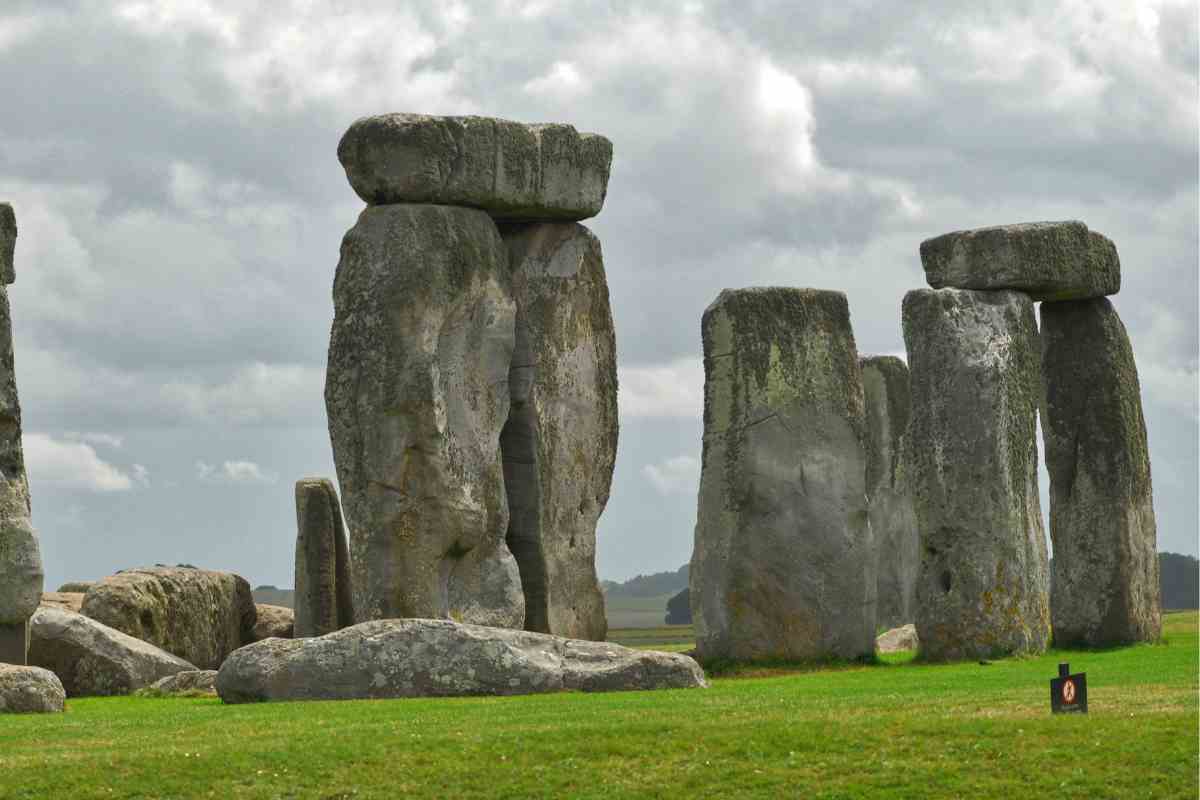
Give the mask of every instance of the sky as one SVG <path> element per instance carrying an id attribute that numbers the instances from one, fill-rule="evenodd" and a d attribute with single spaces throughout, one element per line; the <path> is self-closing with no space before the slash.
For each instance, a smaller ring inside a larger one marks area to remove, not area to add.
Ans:
<path id="1" fill-rule="evenodd" d="M 1151 455 L 1160 550 L 1198 554 L 1198 46 L 1195 2 L 790 2 L 769 0 L 675 3 L 236 0 L 4 1 L 0 13 L 0 199 L 13 203 L 20 231 L 11 297 L 26 460 L 48 586 L 157 562 L 236 570 L 254 584 L 292 585 L 295 479 L 334 474 L 322 398 L 339 242 L 362 208 L 335 157 L 340 134 L 360 116 L 397 111 L 498 116 L 528 122 L 566 122 L 612 139 L 614 158 L 606 205 L 588 224 L 602 240 L 618 342 L 621 434 L 611 499 L 598 529 L 597 572 L 608 580 L 676 568 L 690 559 L 699 473 L 703 376 L 699 326 L 703 309 L 726 287 L 789 285 L 846 291 L 860 352 L 903 354 L 899 308 L 905 292 L 925 285 L 917 248 L 922 240 L 951 230 L 1034 220 L 1079 219 L 1115 240 L 1122 261 L 1123 289 L 1115 299 L 1138 360 Z"/>

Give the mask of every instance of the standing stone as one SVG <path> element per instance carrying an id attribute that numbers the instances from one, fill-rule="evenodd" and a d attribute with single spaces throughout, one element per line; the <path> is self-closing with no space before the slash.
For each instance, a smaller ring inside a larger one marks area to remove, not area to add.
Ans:
<path id="1" fill-rule="evenodd" d="M 800 659 L 873 657 L 875 645 L 875 560 L 866 500 L 866 424 L 861 376 L 846 296 L 839 292 L 786 288 L 757 288 L 723 292 L 703 315 L 702 330 L 706 371 L 703 458 L 694 551 L 690 573 L 690 596 L 701 659 Z"/>
<path id="2" fill-rule="evenodd" d="M 334 286 L 335 317 L 332 328 L 325 393 L 333 452 L 349 531 L 356 619 L 361 620 L 408 617 L 473 619 L 473 612 L 485 607 L 518 628 L 525 613 L 515 564 L 504 543 L 508 515 L 499 446 L 500 433 L 509 413 L 508 374 L 514 343 L 514 307 L 505 249 L 494 222 L 482 211 L 444 206 L 400 204 L 368 207 L 344 238 Z M 452 599 L 471 596 L 472 608 L 454 608 Z M 492 569 L 510 562 L 512 571 Z"/>
<path id="3" fill-rule="evenodd" d="M 505 227 L 502 233 L 509 252 L 517 310 L 516 343 L 509 379 L 512 405 L 501 439 L 510 516 L 506 543 L 518 562 L 525 597 L 526 629 L 571 638 L 603 641 L 607 631 L 604 602 L 595 570 L 596 525 L 609 497 L 618 439 L 617 383 L 615 339 L 600 241 L 582 225 L 545 223 Z"/>
<path id="4" fill-rule="evenodd" d="M 11 205 L 0 202 L 0 284 L 0 342 L 0 662 L 21 665 L 26 665 L 29 640 L 28 620 L 40 603 L 44 579 L 38 539 L 30 519 L 30 499 L 22 448 L 21 412 L 16 385 L 12 335 L 12 320 L 7 288 L 14 280 L 14 252 L 17 233 L 15 218 Z"/>
<path id="5" fill-rule="evenodd" d="M 906 469 L 914 499 L 922 552 L 917 592 L 917 627 L 923 656 L 931 660 L 970 659 L 1044 651 L 1049 637 L 1046 548 L 1037 484 L 1036 416 L 1040 393 L 1040 348 L 1032 301 L 1024 294 L 1009 291 L 923 290 L 908 292 L 903 303 L 903 328 L 911 375 L 912 407 Z"/>
<path id="6" fill-rule="evenodd" d="M 1136 365 L 1124 325 L 1107 299 L 1099 299 L 1041 305 L 1044 393 L 1043 435 L 1050 480 L 1050 529 L 1054 550 L 1051 587 L 1051 617 L 1055 646 L 1102 647 L 1158 639 L 1161 632 L 1159 576 L 1149 454 Z"/>
<path id="7" fill-rule="evenodd" d="M 296 482 L 295 491 L 298 534 L 295 552 L 295 596 L 294 637 L 319 636 L 354 624 L 348 547 L 336 490 L 330 479 L 308 478 Z"/>
<path id="8" fill-rule="evenodd" d="M 860 360 L 864 390 L 867 422 L 867 486 L 870 520 L 877 553 L 877 624 L 889 628 L 897 627 L 916 621 L 916 585 L 920 562 L 919 537 L 911 494 L 906 483 L 902 458 L 910 414 L 909 369 L 901 359 L 891 356 L 869 356 Z"/>

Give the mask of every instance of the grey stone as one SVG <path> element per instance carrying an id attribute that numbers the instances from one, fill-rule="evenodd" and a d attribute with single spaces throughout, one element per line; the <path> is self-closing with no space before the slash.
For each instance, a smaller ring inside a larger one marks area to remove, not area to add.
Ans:
<path id="1" fill-rule="evenodd" d="M 273 637 L 282 638 L 294 638 L 294 613 L 292 609 L 286 607 L 267 604 L 256 604 L 257 617 L 252 636 L 252 641 L 260 641 L 264 639 Z"/>
<path id="2" fill-rule="evenodd" d="M 283 700 L 325 700 L 476 695 L 514 695 L 568 690 L 597 691 L 702 687 L 707 683 L 696 661 L 680 654 L 634 650 L 611 644 L 566 639 L 545 634 L 461 624 L 447 620 L 395 619 L 362 623 L 321 637 L 291 640 L 269 639 L 234 652 L 219 670 L 216 686 L 225 703 Z"/>
<path id="3" fill-rule="evenodd" d="M 0 713 L 58 713 L 64 710 L 65 691 L 59 678 L 51 671 L 37 667 L 12 665 L 0 663 Z"/>
<path id="4" fill-rule="evenodd" d="M 972 659 L 1044 651 L 1049 637 L 1047 554 L 1037 483 L 1036 416 L 1040 393 L 1040 345 L 1031 299 L 1020 292 L 943 289 L 910 291 L 903 300 L 903 324 L 912 393 L 906 472 L 913 494 L 922 552 L 917 594 L 917 625 L 923 657 L 933 660 Z"/>
<path id="5" fill-rule="evenodd" d="M 6 286 L 15 282 L 15 269 L 14 265 L 15 245 L 18 233 L 14 210 L 10 203 L 0 203 L 0 283 Z"/>
<path id="6" fill-rule="evenodd" d="M 705 660 L 870 658 L 875 648 L 875 560 L 866 499 L 866 424 L 861 376 L 846 296 L 839 292 L 786 288 L 757 288 L 723 292 L 704 314 L 702 324 L 706 379 L 702 468 L 694 549 L 690 572 L 690 594 L 699 656 Z"/>
<path id="7" fill-rule="evenodd" d="M 81 594 L 85 593 L 98 581 L 72 581 L 60 585 L 56 592 L 61 593 L 77 593 Z"/>
<path id="8" fill-rule="evenodd" d="M 332 482 L 321 478 L 307 478 L 296 482 L 295 495 L 298 534 L 295 551 L 295 636 L 318 636 L 354 624 L 354 619 L 348 545 L 336 490 Z"/>
<path id="9" fill-rule="evenodd" d="M 505 585 L 496 592 L 496 576 L 475 571 L 503 561 L 508 513 L 498 439 L 509 411 L 508 374 L 514 342 L 514 305 L 505 249 L 493 221 L 482 211 L 444 206 L 399 204 L 367 207 L 344 238 L 334 288 L 334 311 L 325 392 L 330 434 L 350 540 L 355 612 L 357 620 L 409 617 L 471 619 L 480 608 L 523 625 L 524 609 L 519 586 Z M 471 595 L 470 608 L 455 607 L 450 600 Z M 476 594 L 486 588 L 494 592 L 487 597 Z"/>
<path id="10" fill-rule="evenodd" d="M 532 125 L 485 117 L 441 117 L 412 114 L 388 114 L 358 119 L 346 132 L 338 145 L 338 157 L 355 192 L 368 204 L 431 203 L 481 208 L 499 220 L 568 221 L 584 219 L 599 214 L 605 198 L 612 156 L 612 143 L 600 135 L 577 132 L 572 126 L 560 124 Z"/>
<path id="11" fill-rule="evenodd" d="M 1120 288 L 1120 264 L 1116 248 L 1112 241 L 1078 221 L 1024 223 L 952 232 L 921 242 L 920 252 L 928 284 L 933 287 L 985 290 L 1013 289 L 1021 291 L 1040 301 L 1056 301 L 1080 299 L 1116 294 Z"/>
<path id="12" fill-rule="evenodd" d="M 455 621 L 495 627 L 522 629 L 525 621 L 525 601 L 518 564 L 503 538 L 489 536 L 486 541 L 461 557 L 453 566 L 447 581 L 448 616 Z"/>
<path id="13" fill-rule="evenodd" d="M 14 625 L 25 621 L 40 604 L 43 586 L 43 573 L 38 540 L 28 516 L 17 514 L 8 517 L 0 510 L 0 590 L 0 624 Z M 4 493 L 4 487 L 0 485 L 0 494 Z"/>
<path id="14" fill-rule="evenodd" d="M 595 570 L 596 525 L 609 497 L 618 439 L 616 345 L 600 241 L 585 227 L 572 223 L 537 223 L 507 226 L 501 232 L 509 251 L 517 309 L 515 350 L 509 378 L 512 406 L 501 440 L 510 513 L 507 542 L 520 567 L 525 599 L 526 629 L 568 637 L 603 641 L 607 630 L 604 602 Z"/>
<path id="15" fill-rule="evenodd" d="M 915 625 L 911 623 L 888 630 L 877 637 L 877 648 L 879 653 L 892 653 L 919 650 L 919 638 Z"/>
<path id="16" fill-rule="evenodd" d="M 68 696 L 102 696 L 127 694 L 149 685 L 160 678 L 183 671 L 197 669 L 194 665 L 151 644 L 123 633 L 85 616 L 56 608 L 42 607 L 31 618 L 30 664 L 50 670 L 60 678 Z"/>
<path id="17" fill-rule="evenodd" d="M 26 665 L 28 661 L 29 633 L 29 624 L 27 619 L 18 623 L 6 624 L 0 622 L 0 662 L 15 665 Z"/>
<path id="18" fill-rule="evenodd" d="M 200 694 L 216 694 L 216 678 L 218 674 L 216 670 L 193 670 L 180 672 L 160 679 L 140 691 L 141 694 L 153 696 L 184 696 Z"/>
<path id="19" fill-rule="evenodd" d="M 1158 562 L 1150 464 L 1137 367 L 1124 325 L 1107 299 L 1042 304 L 1041 311 L 1045 400 L 1042 419 L 1046 459 L 1050 477 L 1050 531 L 1054 552 L 1051 587 L 1051 619 L 1055 646 L 1100 647 L 1159 639 L 1161 632 Z"/>
<path id="20" fill-rule="evenodd" d="M 52 592 L 47 592 L 42 595 L 40 602 L 40 606 L 45 607 L 55 607 L 76 613 L 81 613 L 84 594 L 80 593 Z"/>
<path id="21" fill-rule="evenodd" d="M 204 669 L 216 668 L 229 653 L 253 639 L 256 611 L 248 582 L 237 574 L 186 567 L 156 566 L 122 571 L 99 582 L 86 592 L 81 611 L 84 615 L 124 633 L 159 647 Z"/>
<path id="22" fill-rule="evenodd" d="M 889 627 L 900 626 L 916 620 L 916 585 L 920 562 L 919 537 L 911 494 L 905 480 L 903 451 L 910 414 L 909 368 L 901 359 L 891 356 L 868 356 L 860 360 L 865 399 L 867 426 L 867 489 L 870 519 L 877 555 L 877 625 Z"/>

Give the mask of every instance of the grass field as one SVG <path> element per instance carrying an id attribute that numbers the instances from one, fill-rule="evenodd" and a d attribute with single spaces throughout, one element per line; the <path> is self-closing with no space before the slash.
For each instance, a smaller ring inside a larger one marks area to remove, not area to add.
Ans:
<path id="1" fill-rule="evenodd" d="M 655 628 L 663 626 L 666 613 L 666 603 L 675 593 L 668 593 L 659 596 L 641 597 L 606 597 L 605 601 L 607 622 L 610 628 L 620 629 L 633 628 Z"/>
<path id="2" fill-rule="evenodd" d="M 594 695 L 571 694 L 502 698 L 299 703 L 226 706 L 214 699 L 72 699 L 63 715 L 0 717 L 0 798 L 231 797 L 235 798 L 550 797 L 1006 797 L 1197 797 L 1200 762 L 1196 612 L 1168 616 L 1165 644 L 1101 651 L 1079 651 L 981 664 L 920 665 L 901 655 L 878 665 L 713 680 L 710 689 Z M 1061 659 L 1088 673 L 1091 715 L 1050 716 L 1047 685 Z"/>

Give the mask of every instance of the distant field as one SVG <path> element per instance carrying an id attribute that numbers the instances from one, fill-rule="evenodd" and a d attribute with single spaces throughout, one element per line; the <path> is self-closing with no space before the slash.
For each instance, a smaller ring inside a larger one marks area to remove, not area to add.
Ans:
<path id="1" fill-rule="evenodd" d="M 608 633 L 608 641 L 639 649 L 649 649 L 673 652 L 680 652 L 693 649 L 695 641 L 693 625 L 683 625 L 671 626 L 661 625 L 653 628 L 636 628 L 610 629 Z"/>
<path id="2" fill-rule="evenodd" d="M 70 700 L 63 715 L 0 717 L 0 798 L 380 798 L 415 797 L 912 798 L 916 797 L 1197 798 L 1200 763 L 1196 612 L 1168 615 L 1166 643 L 1102 651 L 1053 652 L 1039 657 L 929 667 L 902 656 L 880 665 L 789 672 L 777 669 L 772 677 L 718 678 L 705 690 L 415 700 L 289 703 L 225 706 L 215 699 L 102 698 Z M 1048 684 L 1060 660 L 1088 674 L 1091 715 L 1050 716 Z"/>
<path id="3" fill-rule="evenodd" d="M 605 597 L 606 615 L 609 627 L 618 629 L 631 628 L 649 628 L 663 626 L 665 617 L 667 601 L 676 593 L 672 592 L 663 595 L 648 597 Z"/>

